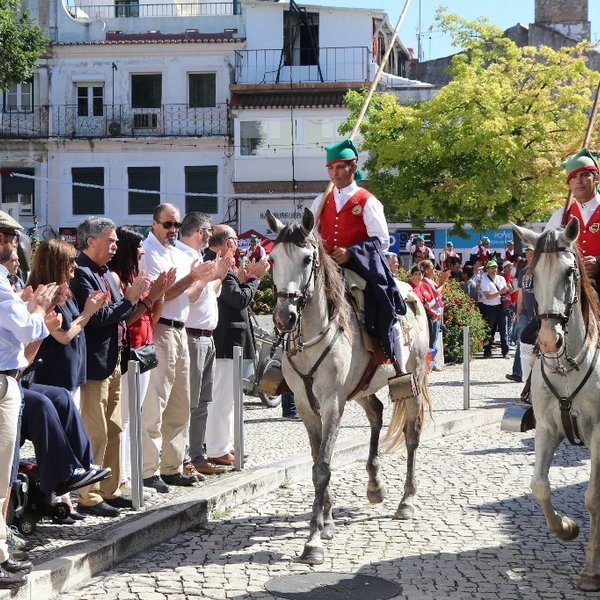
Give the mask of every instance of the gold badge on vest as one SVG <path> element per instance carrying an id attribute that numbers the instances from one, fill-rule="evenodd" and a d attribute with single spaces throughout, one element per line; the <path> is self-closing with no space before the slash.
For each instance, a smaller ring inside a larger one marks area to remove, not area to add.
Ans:
<path id="1" fill-rule="evenodd" d="M 600 224 L 596 223 L 595 223 L 590 226 L 589 231 L 592 233 L 597 233 L 600 229 Z"/>
<path id="2" fill-rule="evenodd" d="M 357 216 L 361 214 L 363 209 L 361 205 L 357 204 L 352 209 L 352 214 Z"/>

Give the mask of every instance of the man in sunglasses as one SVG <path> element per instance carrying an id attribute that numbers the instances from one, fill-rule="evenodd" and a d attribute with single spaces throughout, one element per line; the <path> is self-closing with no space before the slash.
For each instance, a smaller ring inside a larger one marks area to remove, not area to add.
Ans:
<path id="1" fill-rule="evenodd" d="M 185 323 L 188 317 L 190 302 L 197 300 L 205 287 L 213 279 L 215 268 L 214 261 L 191 260 L 190 256 L 175 246 L 182 223 L 179 209 L 171 203 L 157 205 L 154 211 L 151 229 L 143 244 L 144 254 L 140 262 L 140 270 L 153 280 L 162 272 L 176 268 L 176 282 L 166 291 L 161 316 L 155 325 L 154 338 L 159 365 L 151 371 L 149 386 L 142 407 L 143 486 L 152 487 L 161 494 L 170 492 L 169 485 L 188 486 L 195 484 L 198 478 L 186 476 L 183 471 L 190 415 L 190 360 Z"/>

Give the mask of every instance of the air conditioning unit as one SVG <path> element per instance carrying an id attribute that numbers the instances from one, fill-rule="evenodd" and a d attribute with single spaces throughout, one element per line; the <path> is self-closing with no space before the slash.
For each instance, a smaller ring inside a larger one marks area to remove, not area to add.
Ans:
<path id="1" fill-rule="evenodd" d="M 116 136 L 120 134 L 121 132 L 121 125 L 119 122 L 113 121 L 108 126 L 108 133 L 112 136 Z"/>
<path id="2" fill-rule="evenodd" d="M 158 124 L 158 115 L 155 113 L 133 113 L 133 127 L 136 129 L 153 129 L 157 128 Z"/>

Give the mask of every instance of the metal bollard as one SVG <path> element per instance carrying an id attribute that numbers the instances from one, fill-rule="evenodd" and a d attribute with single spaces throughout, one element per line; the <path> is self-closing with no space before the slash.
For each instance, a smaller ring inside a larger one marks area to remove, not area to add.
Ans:
<path id="1" fill-rule="evenodd" d="M 132 505 L 134 510 L 140 510 L 144 508 L 142 465 L 141 430 L 141 416 L 140 379 L 139 363 L 131 359 L 128 363 L 128 369 L 127 376 L 129 396 L 129 409 L 130 419 L 129 423 L 130 433 L 131 486 L 132 492 Z"/>
<path id="2" fill-rule="evenodd" d="M 470 407 L 470 329 L 468 325 L 463 328 L 463 406 L 464 410 L 468 410 Z"/>
<path id="3" fill-rule="evenodd" d="M 233 351 L 233 372 L 234 414 L 234 445 L 235 455 L 234 470 L 239 471 L 243 469 L 244 465 L 244 429 L 243 406 L 243 348 L 238 346 L 234 346 Z"/>

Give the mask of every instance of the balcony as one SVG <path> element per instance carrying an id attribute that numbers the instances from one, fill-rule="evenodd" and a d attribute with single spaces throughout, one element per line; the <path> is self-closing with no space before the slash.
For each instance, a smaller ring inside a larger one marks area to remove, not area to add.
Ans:
<path id="1" fill-rule="evenodd" d="M 235 84 L 274 84 L 364 82 L 369 81 L 369 49 L 365 47 L 321 47 L 315 51 L 310 48 L 296 50 L 291 53 L 278 49 L 244 50 L 235 52 Z"/>
<path id="2" fill-rule="evenodd" d="M 150 137 L 199 137 L 230 136 L 229 103 L 222 103 L 214 107 L 202 108 L 192 108 L 185 104 L 166 104 L 158 108 L 137 109 L 127 105 L 103 105 L 102 115 L 92 116 L 79 116 L 76 105 L 68 105 L 49 107 L 45 106 L 35 107 L 31 113 L 20 112 L 0 113 L 0 138 L 42 138 L 46 137 L 69 138 Z"/>
<path id="3" fill-rule="evenodd" d="M 217 2 L 206 2 L 200 1 L 192 2 L 150 3 L 140 2 L 136 0 L 124 1 L 116 1 L 112 3 L 94 3 L 89 0 L 68 0 L 66 8 L 70 15 L 76 19 L 118 19 L 122 18 L 175 17 L 219 16 L 240 14 L 240 3 L 236 0 Z"/>

